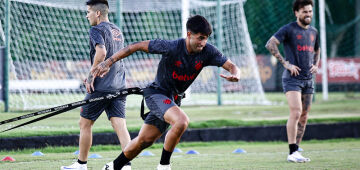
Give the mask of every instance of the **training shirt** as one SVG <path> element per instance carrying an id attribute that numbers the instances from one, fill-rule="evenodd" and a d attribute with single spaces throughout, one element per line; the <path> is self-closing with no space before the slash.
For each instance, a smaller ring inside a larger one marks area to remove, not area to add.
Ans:
<path id="1" fill-rule="evenodd" d="M 95 54 L 95 48 L 97 44 L 104 45 L 106 49 L 107 54 L 105 60 L 121 49 L 123 48 L 123 42 L 124 42 L 122 33 L 118 27 L 112 23 L 106 22 L 102 22 L 95 26 L 91 27 L 89 32 L 90 40 L 90 55 L 91 65 L 93 65 L 94 58 Z M 125 76 L 125 70 L 124 65 L 122 59 L 121 61 L 116 62 L 111 66 L 110 70 L 103 78 L 99 77 L 95 77 L 94 85 L 95 91 L 109 92 L 113 92 L 126 87 Z"/>
<path id="2" fill-rule="evenodd" d="M 290 72 L 286 68 L 283 74 L 283 78 L 288 78 L 292 77 L 303 80 L 307 80 L 312 78 L 312 73 L 311 75 L 310 69 L 314 61 L 315 51 L 319 50 L 319 43 L 318 32 L 315 28 L 311 26 L 307 29 L 300 27 L 295 21 L 284 26 L 277 31 L 274 35 L 282 44 L 283 42 L 285 56 L 287 61 L 291 64 L 298 66 L 301 70 L 298 76 L 291 76 Z"/>
<path id="3" fill-rule="evenodd" d="M 162 57 L 159 63 L 157 72 L 155 80 L 150 86 L 156 87 L 167 92 L 175 94 L 179 94 L 184 92 L 192 83 L 201 71 L 203 67 L 208 66 L 216 66 L 221 67 L 227 61 L 227 57 L 220 52 L 212 45 L 208 43 L 206 45 L 201 52 L 193 54 L 189 54 L 186 48 L 185 38 L 175 40 L 162 40 L 158 39 L 150 41 L 148 49 L 149 49 L 149 53 L 158 54 L 162 54 Z"/>

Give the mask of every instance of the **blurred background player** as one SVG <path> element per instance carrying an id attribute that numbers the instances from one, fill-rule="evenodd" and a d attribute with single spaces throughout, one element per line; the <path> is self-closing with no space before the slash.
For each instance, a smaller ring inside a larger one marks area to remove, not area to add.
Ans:
<path id="1" fill-rule="evenodd" d="M 287 160 L 291 162 L 308 162 L 311 160 L 302 156 L 298 151 L 299 145 L 304 134 L 309 112 L 311 106 L 314 89 L 312 75 L 317 73 L 319 64 L 320 54 L 318 31 L 310 25 L 313 15 L 313 0 L 295 0 L 293 4 L 293 11 L 297 19 L 296 22 L 292 22 L 284 26 L 270 38 L 266 45 L 266 47 L 272 55 L 276 57 L 285 68 L 282 77 L 283 90 L 284 90 L 290 110 L 290 115 L 287 122 L 287 133 L 289 148 L 290 151 Z M 283 43 L 286 59 L 283 58 L 279 51 L 278 44 Z"/>
<path id="2" fill-rule="evenodd" d="M 150 112 L 145 119 L 144 123 L 137 137 L 131 141 L 119 156 L 112 162 L 105 165 L 104 169 L 112 169 L 119 170 L 131 160 L 137 156 L 141 151 L 150 146 L 165 132 L 167 128 L 171 125 L 171 129 L 167 132 L 161 157 L 160 163 L 156 169 L 170 170 L 170 158 L 175 147 L 179 142 L 182 135 L 188 127 L 189 119 L 185 112 L 177 106 L 174 102 L 179 94 L 183 93 L 192 83 L 205 66 L 215 66 L 222 67 L 232 75 L 219 75 L 229 81 L 236 82 L 240 79 L 240 72 L 237 66 L 228 59 L 213 46 L 207 43 L 208 38 L 212 32 L 211 26 L 205 18 L 199 15 L 197 15 L 188 19 L 186 26 L 187 28 L 187 35 L 186 39 L 168 40 L 155 40 L 138 42 L 128 46 L 121 50 L 105 61 L 100 64 L 92 70 L 94 77 L 98 76 L 103 77 L 109 70 L 109 68 L 119 60 L 128 56 L 137 51 L 143 51 L 147 53 L 163 54 L 159 64 L 155 81 L 149 85 L 144 90 L 144 96 Z"/>
<path id="3" fill-rule="evenodd" d="M 80 119 L 79 123 L 80 127 L 79 152 L 78 161 L 69 166 L 62 166 L 61 169 L 66 170 L 72 169 L 85 170 L 87 169 L 87 160 L 89 151 L 92 144 L 92 126 L 96 120 L 102 113 L 105 110 L 113 128 L 117 135 L 123 150 L 130 141 L 130 136 L 126 126 L 125 113 L 125 107 L 126 97 L 119 97 L 108 101 L 110 100 L 104 100 L 86 105 L 81 108 Z M 90 0 L 86 2 L 87 8 L 87 14 L 86 16 L 91 26 L 89 33 L 90 39 L 90 56 L 92 68 L 96 67 L 99 63 L 112 56 L 117 51 L 123 48 L 123 37 L 122 33 L 118 27 L 112 23 L 109 22 L 108 16 L 109 6 L 107 0 Z M 88 99 L 108 95 L 126 87 L 124 66 L 122 60 L 112 65 L 107 75 L 102 78 L 98 77 L 92 82 L 93 79 L 90 73 L 85 83 L 88 94 L 86 94 L 85 100 Z M 122 169 L 131 169 L 130 162 Z"/>

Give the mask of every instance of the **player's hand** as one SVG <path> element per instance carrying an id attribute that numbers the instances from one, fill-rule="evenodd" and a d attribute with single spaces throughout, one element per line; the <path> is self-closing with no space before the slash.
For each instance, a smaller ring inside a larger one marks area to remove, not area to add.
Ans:
<path id="1" fill-rule="evenodd" d="M 231 75 L 228 76 L 223 74 L 220 74 L 220 78 L 221 77 L 227 80 L 227 81 L 234 82 L 238 82 L 240 78 L 239 76 Z"/>
<path id="2" fill-rule="evenodd" d="M 106 60 L 102 62 L 96 66 L 97 67 L 92 68 L 91 73 L 92 74 L 94 78 L 98 76 L 103 77 L 109 72 L 110 68 L 110 67 L 107 62 L 107 60 Z"/>
<path id="3" fill-rule="evenodd" d="M 295 65 L 291 64 L 287 61 L 286 61 L 284 65 L 285 68 L 290 71 L 290 72 L 292 76 L 296 76 L 300 74 L 298 73 L 302 70 L 300 68 Z"/>
<path id="4" fill-rule="evenodd" d="M 87 92 L 90 93 L 94 91 L 94 79 L 95 79 L 91 73 L 90 72 L 87 78 L 87 79 L 84 80 L 84 83 L 86 87 Z"/>
<path id="5" fill-rule="evenodd" d="M 313 65 L 312 65 L 310 69 L 310 71 L 313 75 L 315 73 L 316 74 L 317 73 L 319 68 L 317 67 L 319 66 Z"/>

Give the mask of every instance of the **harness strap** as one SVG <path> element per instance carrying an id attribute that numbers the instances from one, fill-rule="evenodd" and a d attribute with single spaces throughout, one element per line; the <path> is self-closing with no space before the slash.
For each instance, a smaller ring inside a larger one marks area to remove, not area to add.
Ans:
<path id="1" fill-rule="evenodd" d="M 122 96 L 133 94 L 143 95 L 143 89 L 139 88 L 140 87 L 135 87 L 133 88 L 129 88 L 118 91 L 113 94 L 107 94 L 109 95 L 89 99 L 75 102 L 47 109 L 46 109 L 28 114 L 13 118 L 6 120 L 0 122 L 0 125 L 24 119 L 47 113 L 51 114 L 49 114 L 33 120 L 24 123 L 1 132 L 0 133 L 26 125 L 32 123 L 39 121 L 58 114 L 74 109 L 80 106 L 84 105 L 98 101 L 105 100 L 110 100 L 117 97 Z M 50 113 L 51 112 L 55 112 L 54 113 Z"/>

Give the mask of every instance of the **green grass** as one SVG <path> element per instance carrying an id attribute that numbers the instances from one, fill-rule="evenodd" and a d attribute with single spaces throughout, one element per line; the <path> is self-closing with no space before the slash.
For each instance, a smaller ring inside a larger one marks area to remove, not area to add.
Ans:
<path id="1" fill-rule="evenodd" d="M 184 170 L 192 169 L 196 170 L 215 169 L 227 170 L 234 169 L 358 169 L 360 166 L 358 159 L 360 156 L 360 139 L 337 139 L 333 140 L 321 140 L 303 141 L 300 147 L 304 149 L 303 155 L 311 158 L 312 161 L 308 163 L 290 163 L 285 160 L 288 153 L 287 143 L 283 142 L 245 142 L 241 141 L 235 142 L 182 142 L 177 147 L 181 149 L 183 153 L 174 153 L 171 160 L 172 170 Z M 21 151 L 0 152 L 0 157 L 11 156 L 17 160 L 14 162 L 0 162 L 0 169 L 5 170 L 40 169 L 59 169 L 60 166 L 70 164 L 75 160 L 77 156 L 72 154 L 78 148 L 74 147 L 48 147 L 40 150 L 46 155 L 38 157 L 30 156 L 37 149 L 28 149 Z M 99 159 L 89 159 L 88 164 L 89 169 L 101 169 L 104 164 L 113 160 L 120 152 L 120 147 L 107 145 L 103 146 L 93 146 L 89 154 L 97 153 L 103 157 Z M 162 144 L 155 144 L 146 150 L 155 154 L 155 156 L 142 157 L 138 156 L 132 162 L 132 168 L 142 170 L 155 169 L 160 159 Z M 234 154 L 231 152 L 240 147 L 248 152 L 245 154 Z M 198 155 L 188 155 L 184 153 L 188 150 L 195 150 L 201 153 Z"/>
<path id="2" fill-rule="evenodd" d="M 267 98 L 271 101 L 278 104 L 274 105 L 254 105 L 248 106 L 244 105 L 228 106 L 203 106 L 181 107 L 188 115 L 190 119 L 190 123 L 189 128 L 223 127 L 246 126 L 279 125 L 283 125 L 286 123 L 289 113 L 284 94 L 280 93 L 266 93 Z M 316 93 L 316 100 L 313 104 L 309 116 L 309 123 L 324 123 L 347 122 L 360 122 L 360 93 L 329 93 L 329 101 L 323 101 L 320 93 Z M 78 122 L 79 118 L 79 108 L 71 111 L 10 131 L 4 133 L 0 133 L 0 138 L 9 137 L 40 136 L 78 134 L 79 132 Z M 131 107 L 127 109 L 127 124 L 129 131 L 138 131 L 143 122 L 139 115 L 140 111 L 139 107 Z M 112 128 L 104 113 L 95 123 L 93 130 L 94 133 L 113 132 Z M 25 114 L 30 112 L 11 112 L 7 113 L 0 113 L 1 120 L 7 119 Z M 0 126 L 0 130 L 4 130 L 24 122 L 28 120 L 24 120 Z"/>

